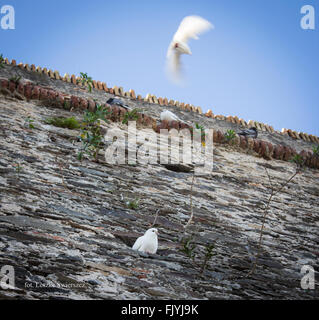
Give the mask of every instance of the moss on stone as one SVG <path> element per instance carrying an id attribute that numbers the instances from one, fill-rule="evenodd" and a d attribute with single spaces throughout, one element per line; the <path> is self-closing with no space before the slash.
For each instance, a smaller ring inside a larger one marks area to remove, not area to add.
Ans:
<path id="1" fill-rule="evenodd" d="M 57 127 L 72 129 L 79 129 L 81 126 L 78 120 L 74 117 L 67 118 L 59 117 L 55 117 L 53 118 L 49 118 L 44 121 L 48 124 L 49 124 L 53 125 Z"/>

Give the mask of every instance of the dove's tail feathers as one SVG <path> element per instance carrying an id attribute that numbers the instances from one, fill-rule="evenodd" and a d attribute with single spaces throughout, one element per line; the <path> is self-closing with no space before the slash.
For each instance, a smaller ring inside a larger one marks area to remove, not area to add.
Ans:
<path id="1" fill-rule="evenodd" d="M 175 51 L 176 50 L 172 50 L 170 54 L 168 55 L 166 67 L 166 72 L 168 77 L 172 82 L 176 84 L 181 85 L 183 84 L 183 77 L 182 66 L 180 57 L 181 55 L 180 53 Z"/>
<path id="2" fill-rule="evenodd" d="M 166 57 L 168 59 L 170 58 L 174 51 L 174 42 L 172 41 L 169 46 L 168 49 Z"/>

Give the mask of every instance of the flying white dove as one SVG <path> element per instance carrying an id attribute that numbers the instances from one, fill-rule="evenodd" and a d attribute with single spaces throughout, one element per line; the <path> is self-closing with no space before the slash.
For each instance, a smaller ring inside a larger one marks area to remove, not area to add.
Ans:
<path id="1" fill-rule="evenodd" d="M 196 40 L 199 39 L 198 35 L 215 27 L 212 24 L 206 20 L 198 16 L 186 16 L 182 21 L 169 46 L 167 54 L 167 67 L 169 74 L 174 82 L 178 84 L 182 81 L 181 74 L 181 67 L 180 56 L 183 54 L 187 54 L 192 55 L 191 51 L 187 43 L 191 37 Z"/>
<path id="2" fill-rule="evenodd" d="M 134 250 L 135 250 L 147 253 L 155 254 L 158 248 L 158 237 L 157 239 L 158 234 L 158 230 L 155 228 L 150 228 L 152 229 L 147 230 L 144 235 L 138 238 L 135 242 L 132 248 Z"/>

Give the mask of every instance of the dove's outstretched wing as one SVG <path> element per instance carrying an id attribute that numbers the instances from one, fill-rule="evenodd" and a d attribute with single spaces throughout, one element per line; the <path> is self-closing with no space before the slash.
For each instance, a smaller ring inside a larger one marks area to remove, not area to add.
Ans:
<path id="1" fill-rule="evenodd" d="M 181 70 L 181 63 L 180 58 L 181 54 L 192 54 L 187 44 L 188 40 L 192 38 L 197 40 L 199 35 L 200 34 L 214 27 L 212 24 L 206 20 L 198 16 L 186 16 L 182 21 L 169 46 L 167 54 L 167 70 L 168 74 L 175 83 L 180 83 L 182 79 Z"/>
<path id="2" fill-rule="evenodd" d="M 199 16 L 186 16 L 182 21 L 178 29 L 173 38 L 173 41 L 187 42 L 192 38 L 196 40 L 198 39 L 199 34 L 209 30 L 210 29 L 214 27 L 211 23 Z"/>

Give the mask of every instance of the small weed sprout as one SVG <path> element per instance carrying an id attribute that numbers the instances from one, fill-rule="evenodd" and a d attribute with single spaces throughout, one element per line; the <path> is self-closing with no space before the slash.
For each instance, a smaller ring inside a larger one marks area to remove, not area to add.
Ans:
<path id="1" fill-rule="evenodd" d="M 30 129 L 35 129 L 35 127 L 33 123 L 34 123 L 34 120 L 29 117 L 28 116 L 25 120 L 24 126 Z"/>
<path id="2" fill-rule="evenodd" d="M 207 244 L 205 248 L 206 249 L 205 254 L 205 255 L 201 270 L 201 274 L 203 274 L 206 268 L 208 263 L 215 254 L 213 251 L 214 247 L 215 246 L 211 244 Z"/>
<path id="3" fill-rule="evenodd" d="M 86 84 L 88 87 L 88 91 L 91 92 L 92 92 L 93 82 L 92 78 L 87 75 L 87 73 L 84 73 L 80 72 L 80 78 L 82 79 L 78 80 L 78 82 L 85 86 Z"/>
<path id="4" fill-rule="evenodd" d="M 123 118 L 122 124 L 126 124 L 127 125 L 129 121 L 134 121 L 138 120 L 138 112 L 142 110 L 139 109 L 132 109 L 134 110 L 127 112 L 124 116 L 124 120 Z"/>
<path id="5" fill-rule="evenodd" d="M 128 208 L 132 210 L 137 210 L 139 206 L 139 203 L 140 199 L 137 199 L 129 201 L 126 203 Z"/>
<path id="6" fill-rule="evenodd" d="M 197 123 L 195 123 L 195 128 L 199 130 L 205 131 L 205 130 L 204 126 L 200 125 Z"/>
<path id="7" fill-rule="evenodd" d="M 196 245 L 194 244 L 192 244 L 193 239 L 192 237 L 188 237 L 190 238 L 182 239 L 181 244 L 184 246 L 179 250 L 182 252 L 188 257 L 194 261 L 195 257 L 195 253 L 194 250 L 196 249 Z"/>
<path id="8" fill-rule="evenodd" d="M 236 134 L 234 130 L 230 129 L 231 130 L 227 130 L 227 131 L 224 135 L 224 137 L 228 143 L 232 142 L 236 136 Z"/>
<path id="9" fill-rule="evenodd" d="M 21 165 L 19 164 L 21 163 L 16 163 L 14 166 L 15 169 L 18 174 L 19 175 L 22 171 L 23 169 Z"/>
<path id="10" fill-rule="evenodd" d="M 201 142 L 204 147 L 205 145 L 205 138 L 206 136 L 205 131 L 205 127 L 201 125 L 200 125 L 197 123 L 195 123 L 195 127 L 197 130 L 201 130 Z"/>
<path id="11" fill-rule="evenodd" d="M 91 157 L 98 163 L 98 153 L 102 146 L 103 142 L 103 138 L 101 126 L 101 120 L 108 122 L 106 118 L 110 112 L 102 106 L 97 104 L 95 112 L 86 111 L 83 121 L 81 130 L 81 134 L 79 138 L 82 142 L 82 146 L 81 150 L 78 154 L 78 160 L 82 161 L 84 153 Z"/>

